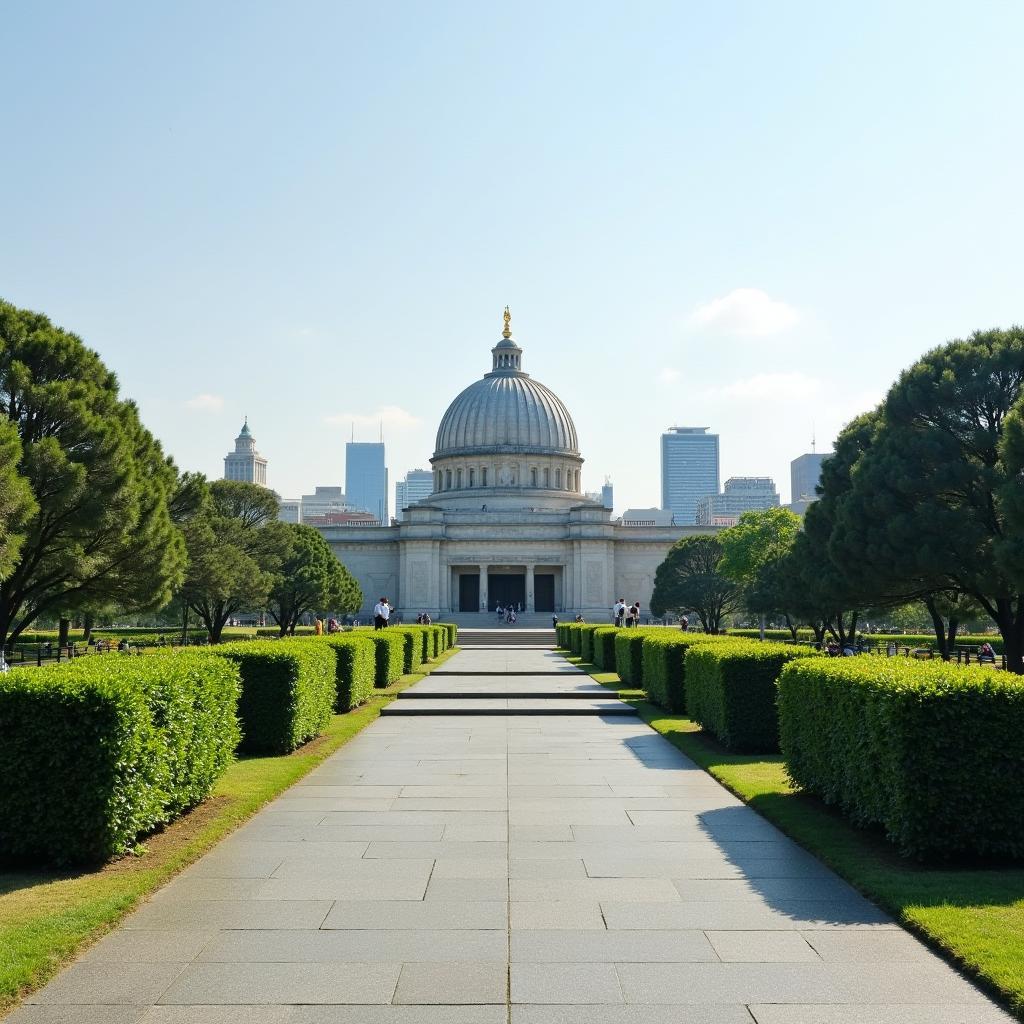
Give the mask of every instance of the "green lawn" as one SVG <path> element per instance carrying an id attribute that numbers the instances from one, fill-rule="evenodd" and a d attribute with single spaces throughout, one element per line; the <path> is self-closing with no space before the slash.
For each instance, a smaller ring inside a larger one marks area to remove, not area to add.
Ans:
<path id="1" fill-rule="evenodd" d="M 399 691 L 411 685 L 456 652 L 452 649 L 427 666 L 425 671 L 407 675 L 388 689 L 376 691 L 369 703 L 345 715 L 334 716 L 326 733 L 287 756 L 242 758 L 234 763 L 222 778 L 210 799 L 148 840 L 136 855 L 116 861 L 96 871 L 53 871 L 0 870 L 0 1017 L 27 993 L 41 986 L 72 956 L 114 926 L 137 903 L 202 854 L 277 795 L 295 783 L 378 717 L 381 708 L 392 701 Z"/>
<path id="2" fill-rule="evenodd" d="M 1017 866 L 926 868 L 900 858 L 880 836 L 857 829 L 818 800 L 793 790 L 780 755 L 736 755 L 725 750 L 688 718 L 669 714 L 646 702 L 641 691 L 622 689 L 619 695 L 635 704 L 646 722 L 725 786 L 933 946 L 966 969 L 1024 1021 L 1024 868 Z M 597 670 L 593 665 L 581 664 L 597 681 L 618 691 L 618 675 Z"/>

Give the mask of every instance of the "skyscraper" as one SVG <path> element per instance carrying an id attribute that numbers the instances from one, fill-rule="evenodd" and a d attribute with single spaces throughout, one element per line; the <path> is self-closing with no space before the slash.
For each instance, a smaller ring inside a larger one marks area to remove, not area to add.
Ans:
<path id="1" fill-rule="evenodd" d="M 388 474 L 385 465 L 385 447 L 383 443 L 347 442 L 346 449 L 345 497 L 352 507 L 366 511 L 375 516 L 382 525 L 389 525 L 388 486 Z"/>
<path id="2" fill-rule="evenodd" d="M 434 490 L 432 471 L 416 469 L 408 471 L 404 479 L 395 482 L 395 516 L 398 521 L 404 521 L 404 509 L 409 505 L 427 498 Z"/>
<path id="3" fill-rule="evenodd" d="M 816 487 L 820 480 L 822 463 L 829 453 L 822 453 L 812 452 L 800 456 L 791 461 L 791 502 L 795 505 L 803 502 L 803 507 L 799 511 L 805 510 L 806 504 L 817 499 Z"/>
<path id="4" fill-rule="evenodd" d="M 613 510 L 614 504 L 614 498 L 613 485 L 609 477 L 606 477 L 601 490 L 601 500 L 603 507 L 609 510 Z"/>
<path id="5" fill-rule="evenodd" d="M 224 457 L 224 479 L 254 483 L 267 487 L 267 460 L 256 451 L 255 440 L 250 431 L 246 418 L 239 435 L 235 440 L 235 450 Z"/>
<path id="6" fill-rule="evenodd" d="M 695 523 L 698 500 L 719 491 L 719 435 L 707 433 L 708 427 L 673 427 L 661 436 L 661 462 L 662 508 L 672 510 L 676 525 L 691 525 Z"/>
<path id="7" fill-rule="evenodd" d="M 722 493 L 703 496 L 698 502 L 696 513 L 696 524 L 700 526 L 733 526 L 744 512 L 780 506 L 780 500 L 773 480 L 768 477 L 732 477 L 726 481 Z"/>

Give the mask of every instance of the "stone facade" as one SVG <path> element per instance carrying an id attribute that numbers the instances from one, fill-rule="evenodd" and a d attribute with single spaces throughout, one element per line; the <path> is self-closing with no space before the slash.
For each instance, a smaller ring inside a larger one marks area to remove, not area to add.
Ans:
<path id="1" fill-rule="evenodd" d="M 641 603 L 642 614 L 648 612 L 655 572 L 673 543 L 687 535 L 714 532 L 714 528 L 651 525 L 613 520 L 611 510 L 582 496 L 579 475 L 582 462 L 571 417 L 558 397 L 521 371 L 522 350 L 511 340 L 507 311 L 504 337 L 493 350 L 492 372 L 457 396 L 442 420 L 432 461 L 435 491 L 425 501 L 410 505 L 402 524 L 388 527 L 326 526 L 320 528 L 337 556 L 360 582 L 364 596 L 364 619 L 379 596 L 387 596 L 407 621 L 423 610 L 433 617 L 485 622 L 497 605 L 521 605 L 524 612 L 603 620 L 617 597 Z"/>

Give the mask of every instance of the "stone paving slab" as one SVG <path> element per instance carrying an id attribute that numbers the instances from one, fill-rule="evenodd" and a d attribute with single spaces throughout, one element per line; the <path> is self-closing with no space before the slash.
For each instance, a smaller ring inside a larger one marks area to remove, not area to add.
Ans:
<path id="1" fill-rule="evenodd" d="M 383 717 L 169 884 L 11 1016 L 13 1024 L 756 1024 L 992 1024 L 1012 1019 L 928 949 L 632 716 L 497 715 Z M 551 665 L 550 651 L 467 652 L 477 666 Z"/>

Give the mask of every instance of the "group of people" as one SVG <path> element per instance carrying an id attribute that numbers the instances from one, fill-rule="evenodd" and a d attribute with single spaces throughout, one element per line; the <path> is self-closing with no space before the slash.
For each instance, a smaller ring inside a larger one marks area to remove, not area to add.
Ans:
<path id="1" fill-rule="evenodd" d="M 342 628 L 337 619 L 333 617 L 328 618 L 326 622 L 318 616 L 314 619 L 314 629 L 315 635 L 332 634 L 339 632 Z"/>
<path id="2" fill-rule="evenodd" d="M 639 625 L 640 619 L 640 603 L 637 601 L 630 605 L 626 604 L 625 599 L 620 597 L 613 607 L 612 611 L 613 615 L 614 623 L 616 627 L 634 627 Z"/>
<path id="3" fill-rule="evenodd" d="M 418 614 L 416 621 L 418 625 L 431 625 L 432 621 L 431 618 L 427 612 L 423 611 Z"/>
<path id="4" fill-rule="evenodd" d="M 521 603 L 504 607 L 499 603 L 496 607 L 496 613 L 499 621 L 503 620 L 508 624 L 515 624 L 518 614 L 521 610 Z"/>

